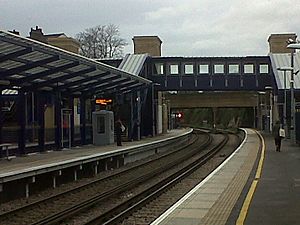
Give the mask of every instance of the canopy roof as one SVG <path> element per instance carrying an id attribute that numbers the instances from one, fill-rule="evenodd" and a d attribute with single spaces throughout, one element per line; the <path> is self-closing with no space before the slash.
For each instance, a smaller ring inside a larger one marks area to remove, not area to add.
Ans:
<path id="1" fill-rule="evenodd" d="M 269 55 L 271 59 L 272 65 L 273 70 L 278 89 L 290 89 L 291 75 L 291 71 L 287 71 L 279 70 L 281 68 L 287 68 L 291 67 L 291 54 L 289 53 L 270 53 Z M 300 68 L 300 53 L 298 52 L 294 54 L 294 70 L 295 72 L 299 70 Z M 300 89 L 300 76 L 298 75 L 294 77 L 294 88 L 296 89 Z M 286 80 L 283 78 L 286 77 Z M 286 75 L 283 74 L 286 73 Z"/>
<path id="2" fill-rule="evenodd" d="M 37 91 L 42 90 L 55 92 L 60 91 L 70 94 L 74 94 L 121 93 L 129 92 L 135 89 L 151 83 L 151 81 L 131 73 L 79 55 L 24 37 L 0 30 L 0 89 L 21 89 L 25 91 Z"/>

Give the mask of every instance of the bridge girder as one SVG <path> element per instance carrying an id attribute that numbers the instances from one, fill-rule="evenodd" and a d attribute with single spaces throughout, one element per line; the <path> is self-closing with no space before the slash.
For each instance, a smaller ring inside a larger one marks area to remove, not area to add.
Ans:
<path id="1" fill-rule="evenodd" d="M 191 93 L 165 94 L 165 98 L 170 101 L 170 107 L 174 109 L 177 108 L 205 108 L 214 107 L 218 108 L 222 107 L 254 107 L 258 106 L 259 96 L 256 92 L 207 92 L 201 93 L 195 92 Z"/>

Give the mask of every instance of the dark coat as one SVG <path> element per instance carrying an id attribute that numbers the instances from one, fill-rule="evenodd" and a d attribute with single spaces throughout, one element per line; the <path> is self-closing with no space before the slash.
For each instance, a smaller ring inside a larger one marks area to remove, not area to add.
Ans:
<path id="1" fill-rule="evenodd" d="M 122 131 L 122 127 L 121 129 L 122 123 L 120 121 L 116 121 L 115 125 L 116 135 L 121 135 Z"/>
<path id="2" fill-rule="evenodd" d="M 274 138 L 277 139 L 275 138 L 280 138 L 279 134 L 280 124 L 281 123 L 277 123 L 273 126 L 272 133 Z"/>

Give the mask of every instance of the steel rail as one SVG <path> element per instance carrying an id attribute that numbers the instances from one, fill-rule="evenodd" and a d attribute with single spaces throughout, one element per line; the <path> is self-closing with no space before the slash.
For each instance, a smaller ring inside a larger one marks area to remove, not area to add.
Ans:
<path id="1" fill-rule="evenodd" d="M 146 191 L 121 204 L 117 206 L 111 210 L 103 214 L 98 217 L 92 219 L 83 225 L 94 225 L 98 224 L 107 225 L 118 224 L 121 220 L 129 215 L 138 208 L 142 207 L 144 205 L 148 202 L 155 198 L 180 181 L 196 170 L 204 164 L 210 159 L 225 146 L 229 139 L 229 136 L 226 134 L 224 134 L 224 139 L 204 155 L 200 157 L 200 158 L 189 165 L 183 168 L 174 174 L 150 188 Z M 114 212 L 118 212 L 117 214 Z"/>
<path id="2" fill-rule="evenodd" d="M 36 202 L 34 202 L 25 206 L 26 207 L 21 207 L 13 210 L 9 212 L 4 213 L 0 215 L 0 218 L 4 218 L 16 214 L 21 211 L 27 210 L 27 211 L 31 208 L 36 206 L 38 204 L 42 204 L 50 200 L 50 201 L 56 198 L 58 198 L 64 195 L 70 194 L 81 189 L 91 185 L 93 185 L 99 182 L 102 182 L 115 176 L 119 176 L 132 170 L 135 170 L 136 168 L 141 166 L 141 165 L 137 165 L 139 166 L 136 166 L 120 172 L 95 181 L 93 181 L 87 184 L 82 185 L 74 189 L 65 191 L 57 195 L 46 198 Z M 50 221 L 54 221 L 61 220 L 62 217 L 63 219 L 65 214 L 70 215 L 72 211 L 74 213 L 76 213 L 79 209 L 80 211 L 80 207 L 71 207 L 66 210 L 57 214 L 54 216 L 52 215 L 38 222 L 32 224 L 48 224 L 53 223 Z M 182 146 L 175 151 L 174 152 L 163 155 L 160 159 L 161 159 L 180 151 L 184 148 L 188 146 L 192 145 L 196 142 L 196 138 L 189 143 L 185 146 Z M 105 198 L 110 195 L 117 192 L 119 190 L 115 189 L 105 193 L 104 193 L 100 196 L 98 196 L 98 200 L 101 199 Z M 84 205 L 87 207 L 95 201 L 97 200 L 93 199 L 95 200 L 88 199 L 90 200 L 84 202 L 81 207 Z M 129 186 L 129 181 L 128 183 L 123 185 L 123 189 Z M 150 161 L 149 161 L 143 165 L 151 164 L 154 160 Z M 141 182 L 138 178 L 135 182 Z"/>
<path id="3" fill-rule="evenodd" d="M 155 169 L 144 175 L 133 179 L 121 184 L 114 188 L 89 199 L 85 200 L 78 204 L 72 206 L 55 214 L 48 216 L 37 222 L 32 223 L 29 225 L 48 225 L 55 224 L 74 215 L 79 212 L 92 206 L 99 202 L 104 200 L 112 196 L 114 196 L 131 188 L 156 176 L 162 172 L 176 165 L 184 159 L 191 157 L 194 153 L 187 153 L 189 154 L 184 154 L 184 156 L 175 161 L 169 162 L 171 163 L 166 164 L 162 167 Z M 203 148 L 211 142 L 210 135 L 202 145 Z M 198 137 L 190 146 L 195 144 L 198 139 Z M 199 148 L 199 145 L 196 147 Z"/>

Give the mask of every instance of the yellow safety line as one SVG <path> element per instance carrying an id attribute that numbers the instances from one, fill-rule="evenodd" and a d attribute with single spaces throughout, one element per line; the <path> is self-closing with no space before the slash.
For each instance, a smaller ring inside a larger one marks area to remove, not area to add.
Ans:
<path id="1" fill-rule="evenodd" d="M 260 133 L 257 132 L 257 133 L 260 137 L 262 141 L 262 149 L 260 158 L 256 173 L 255 178 L 252 183 L 242 207 L 238 218 L 236 222 L 236 225 L 243 225 L 247 215 L 251 201 L 253 197 L 258 181 L 261 175 L 263 163 L 265 152 L 265 143 L 263 138 Z"/>
<path id="2" fill-rule="evenodd" d="M 257 133 L 260 137 L 262 141 L 262 148 L 260 160 L 258 166 L 255 177 L 255 179 L 259 179 L 261 175 L 263 163 L 265 154 L 265 144 L 264 140 L 262 136 L 258 131 Z"/>

